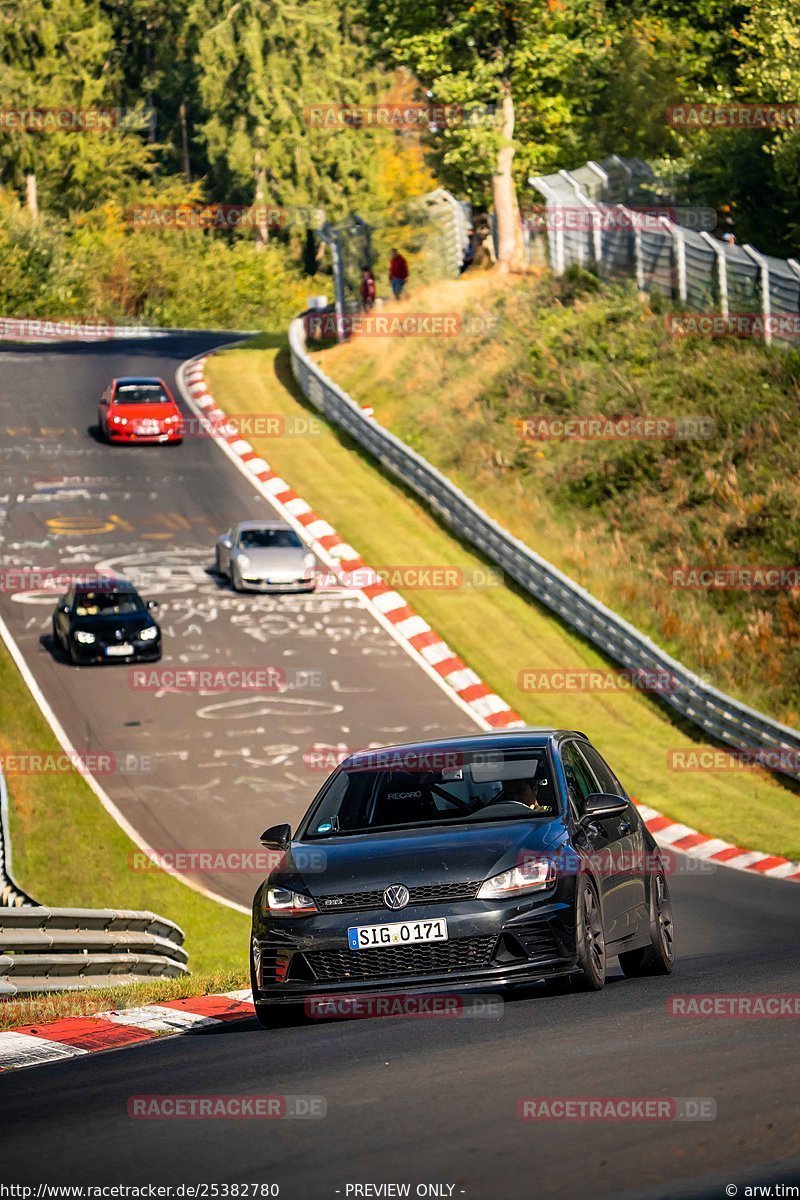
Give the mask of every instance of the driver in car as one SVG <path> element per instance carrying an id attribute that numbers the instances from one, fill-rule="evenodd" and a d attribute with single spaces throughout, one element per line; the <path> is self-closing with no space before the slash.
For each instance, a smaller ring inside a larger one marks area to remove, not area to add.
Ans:
<path id="1" fill-rule="evenodd" d="M 547 787 L 547 779 L 539 778 L 535 780 L 526 778 L 503 781 L 503 799 L 514 801 L 524 804 L 534 813 L 552 813 L 552 807 L 545 796 L 539 797 L 540 790 Z"/>

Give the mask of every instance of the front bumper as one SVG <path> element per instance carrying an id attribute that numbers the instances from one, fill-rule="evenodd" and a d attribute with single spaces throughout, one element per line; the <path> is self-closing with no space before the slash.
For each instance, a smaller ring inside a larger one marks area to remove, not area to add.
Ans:
<path id="1" fill-rule="evenodd" d="M 122 428 L 116 428 L 109 426 L 107 435 L 108 441 L 117 444 L 155 444 L 178 443 L 183 440 L 183 429 L 179 427 L 150 434 L 142 434 Z"/>
<path id="2" fill-rule="evenodd" d="M 71 638 L 74 660 L 81 665 L 106 664 L 122 663 L 127 664 L 134 662 L 156 662 L 160 660 L 162 652 L 161 641 L 160 637 L 154 641 L 143 642 L 131 640 L 132 650 L 131 655 L 106 655 L 106 645 L 114 646 L 120 643 L 96 643 L 88 645 L 76 642 Z"/>
<path id="3" fill-rule="evenodd" d="M 282 582 L 275 582 L 261 578 L 239 575 L 239 583 L 241 590 L 263 593 L 301 593 L 314 592 L 317 583 L 312 579 L 294 580 Z"/>
<path id="4" fill-rule="evenodd" d="M 256 1000 L 272 1003 L 297 1003 L 314 997 L 340 995 L 474 988 L 529 982 L 574 971 L 576 964 L 575 907 L 570 895 L 553 895 L 524 905 L 518 901 L 466 901 L 450 905 L 414 906 L 391 915 L 392 920 L 422 921 L 445 917 L 448 927 L 448 942 L 352 951 L 348 949 L 347 928 L 358 925 L 378 924 L 388 919 L 386 910 L 336 914 L 328 913 L 308 918 L 278 920 L 254 913 L 253 945 Z"/>

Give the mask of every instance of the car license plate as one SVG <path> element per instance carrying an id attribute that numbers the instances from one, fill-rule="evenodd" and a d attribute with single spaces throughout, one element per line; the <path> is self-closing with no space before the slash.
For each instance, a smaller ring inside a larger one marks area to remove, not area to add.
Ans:
<path id="1" fill-rule="evenodd" d="M 140 423 L 136 428 L 136 432 L 141 435 L 151 435 L 158 434 L 160 431 L 159 423 L 154 420 L 148 420 Z"/>
<path id="2" fill-rule="evenodd" d="M 133 654 L 133 646 L 128 644 L 119 644 L 121 645 L 108 646 L 105 653 L 109 656 L 125 656 Z"/>
<path id="3" fill-rule="evenodd" d="M 391 923 L 348 928 L 348 942 L 350 950 L 357 950 L 397 945 L 405 945 L 448 940 L 447 922 L 442 917 L 438 919 Z"/>

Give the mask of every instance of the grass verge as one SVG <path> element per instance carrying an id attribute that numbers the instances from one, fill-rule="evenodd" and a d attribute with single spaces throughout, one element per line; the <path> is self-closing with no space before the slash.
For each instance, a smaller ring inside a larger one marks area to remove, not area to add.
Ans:
<path id="1" fill-rule="evenodd" d="M 246 963 L 249 917 L 203 896 L 164 871 L 134 872 L 130 866 L 130 856 L 136 847 L 103 807 L 79 773 L 63 774 L 29 774 L 7 778 L 13 871 L 17 884 L 42 904 L 63 907 L 113 907 L 154 911 L 178 923 L 184 929 L 191 971 L 243 971 Z M 0 645 L 0 756 L 34 745 L 44 753 L 58 753 L 61 748 L 4 646 Z M 144 986 L 173 987 L 173 981 L 155 981 Z"/>
<path id="2" fill-rule="evenodd" d="M 675 336 L 657 297 L 644 304 L 633 288 L 602 283 L 589 274 L 573 272 L 562 278 L 499 279 L 488 273 L 419 290 L 400 310 L 463 313 L 465 333 L 449 337 L 361 337 L 319 353 L 321 367 L 356 399 L 373 405 L 377 419 L 449 476 L 499 522 L 720 689 L 794 727 L 800 726 L 800 587 L 748 588 L 742 580 L 714 589 L 692 586 L 691 568 L 783 567 L 796 576 L 800 557 L 800 483 L 796 436 L 800 423 L 800 352 L 727 337 Z M 660 437 L 536 438 L 551 419 L 600 418 L 610 421 L 630 416 L 660 418 L 667 429 Z M 700 436 L 672 436 L 672 422 L 704 421 Z"/>
<path id="3" fill-rule="evenodd" d="M 707 745 L 687 727 L 678 727 L 655 701 L 631 692 L 527 693 L 518 688 L 519 671 L 529 668 L 575 668 L 608 666 L 595 650 L 511 586 L 493 586 L 482 589 L 453 591 L 415 590 L 406 593 L 410 603 L 491 687 L 513 704 L 529 724 L 573 727 L 585 730 L 610 759 L 636 798 L 679 820 L 734 843 L 796 858 L 800 857 L 800 805 L 795 795 L 764 772 L 748 770 L 716 773 L 675 771 L 667 767 L 667 752 Z M 257 451 L 373 565 L 455 565 L 468 569 L 486 564 L 447 533 L 424 507 L 386 476 L 347 439 L 320 419 L 317 433 L 303 437 L 252 438 Z M 292 419 L 307 406 L 292 380 L 286 339 L 270 336 L 211 358 L 206 374 L 220 407 L 234 413 L 276 413 Z M 465 723 L 454 708 L 454 729 Z"/>
<path id="4" fill-rule="evenodd" d="M 118 1011 L 149 1004 L 204 995 L 227 992 L 250 986 L 246 971 L 229 970 L 215 973 L 194 973 L 188 977 L 106 987 L 53 994 L 42 993 L 5 999 L 0 1006 L 0 1031 L 28 1025 L 42 1025 L 69 1017 L 85 1017 L 114 1009 Z"/>

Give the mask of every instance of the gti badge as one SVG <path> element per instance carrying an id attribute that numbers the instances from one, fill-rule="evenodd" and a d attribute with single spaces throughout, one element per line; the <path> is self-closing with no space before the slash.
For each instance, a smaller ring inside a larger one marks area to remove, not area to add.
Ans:
<path id="1" fill-rule="evenodd" d="M 409 890 L 403 885 L 398 884 L 391 886 L 384 891 L 383 895 L 384 903 L 388 908 L 397 910 L 405 907 L 409 901 Z"/>

